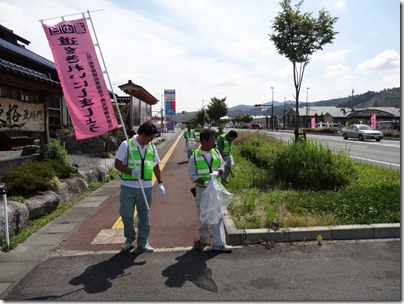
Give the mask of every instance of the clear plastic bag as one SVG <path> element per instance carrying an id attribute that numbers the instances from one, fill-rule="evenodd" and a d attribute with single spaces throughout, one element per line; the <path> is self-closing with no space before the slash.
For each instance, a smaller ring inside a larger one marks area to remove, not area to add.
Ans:
<path id="1" fill-rule="evenodd" d="M 229 193 L 227 189 L 219 182 L 215 179 L 209 183 L 207 188 L 202 192 L 200 206 L 200 219 L 202 223 L 211 224 L 218 224 L 219 219 L 223 217 L 225 212 L 233 197 L 233 194 Z"/>
<path id="2" fill-rule="evenodd" d="M 195 146 L 195 140 L 193 139 L 189 139 L 186 144 L 186 148 L 188 151 L 192 151 L 193 149 L 194 144 Z"/>

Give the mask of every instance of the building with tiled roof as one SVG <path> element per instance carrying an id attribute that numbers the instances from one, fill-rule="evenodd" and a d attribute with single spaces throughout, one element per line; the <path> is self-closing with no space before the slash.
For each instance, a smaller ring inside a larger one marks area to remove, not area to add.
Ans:
<path id="1" fill-rule="evenodd" d="M 377 122 L 381 121 L 399 124 L 400 120 L 400 109 L 393 107 L 378 107 L 356 108 L 353 109 L 349 108 L 339 108 L 332 106 L 323 106 L 321 107 L 313 106 L 307 107 L 299 107 L 299 127 L 311 127 L 311 120 L 314 116 L 316 124 L 323 123 L 326 125 L 332 125 L 336 126 L 350 124 L 355 121 L 357 121 L 368 124 L 372 115 L 376 113 L 376 118 Z M 295 108 L 291 108 L 288 112 L 286 118 L 287 123 L 289 126 L 293 126 L 296 118 L 296 113 Z"/>
<path id="2" fill-rule="evenodd" d="M 38 138 L 42 144 L 48 142 L 52 128 L 57 128 L 67 124 L 67 110 L 64 106 L 62 90 L 54 63 L 26 48 L 31 42 L 15 34 L 12 30 L 0 25 L 0 150 L 18 149 L 27 144 L 31 144 Z"/>

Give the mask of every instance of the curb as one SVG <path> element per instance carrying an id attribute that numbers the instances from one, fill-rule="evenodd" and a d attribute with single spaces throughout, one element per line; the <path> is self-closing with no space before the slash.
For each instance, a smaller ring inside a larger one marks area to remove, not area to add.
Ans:
<path id="1" fill-rule="evenodd" d="M 349 240 L 370 239 L 393 238 L 400 238 L 400 223 L 386 224 L 354 225 L 321 226 L 313 227 L 284 228 L 279 230 L 263 229 L 237 229 L 233 221 L 227 211 L 224 217 L 224 221 L 228 242 L 232 245 L 256 244 L 268 241 L 281 242 L 310 241 L 315 241 L 320 234 L 323 240 Z"/>

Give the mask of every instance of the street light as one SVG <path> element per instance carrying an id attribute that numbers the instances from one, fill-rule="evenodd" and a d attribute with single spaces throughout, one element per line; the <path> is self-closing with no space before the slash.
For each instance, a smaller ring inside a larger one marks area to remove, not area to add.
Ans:
<path id="1" fill-rule="evenodd" d="M 310 88 L 311 87 L 307 87 L 306 92 L 306 122 L 310 113 L 309 112 L 308 97 L 308 91 Z"/>
<path id="2" fill-rule="evenodd" d="M 285 130 L 285 118 L 286 120 L 285 114 L 286 112 L 285 107 L 286 97 L 284 97 L 284 101 L 283 114 L 283 130 Z"/>
<path id="3" fill-rule="evenodd" d="M 271 131 L 273 131 L 273 126 L 274 118 L 273 120 L 274 106 L 274 87 L 271 87 L 272 93 L 272 106 L 271 121 Z"/>

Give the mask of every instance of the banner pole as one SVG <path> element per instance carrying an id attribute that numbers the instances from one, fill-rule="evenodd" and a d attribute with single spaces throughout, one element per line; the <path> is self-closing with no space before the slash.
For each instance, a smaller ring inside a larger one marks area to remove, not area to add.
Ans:
<path id="1" fill-rule="evenodd" d="M 6 185 L 2 183 L 1 185 L 0 183 L 0 190 L 2 195 L 4 206 L 4 210 L 5 228 L 5 237 L 8 248 L 9 248 L 10 244 L 9 239 L 9 228 L 8 215 L 7 200 L 7 196 Z"/>
<path id="2" fill-rule="evenodd" d="M 88 17 L 90 21 L 92 27 L 96 42 L 95 46 L 98 48 L 105 71 L 103 72 L 106 74 L 108 81 L 113 97 L 113 98 L 121 123 L 129 149 L 132 151 L 132 150 L 129 144 L 129 141 L 126 129 L 119 107 L 113 88 L 107 69 L 101 49 L 98 40 L 94 25 L 91 18 L 90 11 L 87 11 Z M 148 210 L 150 209 L 148 201 L 146 196 L 145 193 L 142 181 L 141 182 L 141 177 L 139 177 L 139 182 L 141 186 L 141 190 Z M 133 155 L 131 152 L 130 154 L 133 159 Z M 83 12 L 83 16 L 85 19 L 85 16 Z"/>
<path id="3" fill-rule="evenodd" d="M 98 39 L 95 29 L 94 25 L 91 18 L 90 11 L 87 11 L 88 15 L 88 18 L 90 21 L 95 38 L 96 42 L 95 46 L 97 47 L 100 53 L 100 54 L 104 69 L 103 73 L 106 74 L 108 81 L 113 97 L 114 103 L 118 112 L 118 115 L 124 132 L 126 140 L 128 140 L 128 137 L 126 129 L 119 107 L 113 88 L 109 75 L 105 62 Z M 83 12 L 83 17 L 86 18 L 84 14 Z"/>

